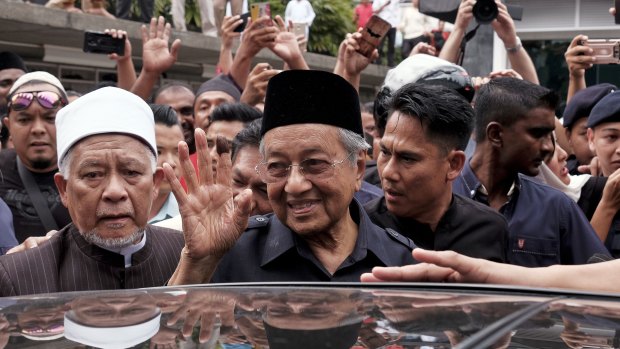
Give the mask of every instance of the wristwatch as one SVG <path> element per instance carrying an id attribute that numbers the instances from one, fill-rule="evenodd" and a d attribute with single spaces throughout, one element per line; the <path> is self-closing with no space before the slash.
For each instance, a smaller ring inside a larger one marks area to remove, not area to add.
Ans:
<path id="1" fill-rule="evenodd" d="M 506 47 L 506 51 L 510 53 L 513 53 L 518 51 L 522 48 L 522 44 L 521 40 L 517 35 L 516 39 L 516 43 L 514 47 Z"/>

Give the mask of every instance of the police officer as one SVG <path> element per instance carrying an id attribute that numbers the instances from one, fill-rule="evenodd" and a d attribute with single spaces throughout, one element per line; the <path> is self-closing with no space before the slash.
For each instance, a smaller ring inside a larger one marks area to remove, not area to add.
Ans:
<path id="1" fill-rule="evenodd" d="M 334 74 L 317 71 L 294 70 L 281 73 L 269 80 L 261 129 L 262 140 L 260 150 L 264 160 L 255 168 L 267 186 L 267 192 L 274 214 L 248 219 L 251 209 L 251 190 L 247 189 L 233 200 L 230 185 L 230 161 L 225 142 L 218 138 L 219 158 L 215 180 L 211 174 L 211 160 L 207 153 L 204 132 L 196 130 L 196 140 L 200 172 L 196 175 L 188 161 L 187 147 L 180 145 L 180 156 L 188 186 L 188 194 L 183 191 L 169 166 L 165 165 L 164 170 L 180 206 L 186 243 L 179 265 L 169 285 L 202 282 L 298 281 L 358 281 L 362 273 L 369 271 L 375 266 L 402 265 L 415 262 L 411 255 L 412 241 L 391 230 L 382 229 L 372 223 L 361 206 L 353 197 L 361 185 L 368 145 L 364 140 L 357 92 L 348 82 Z"/>

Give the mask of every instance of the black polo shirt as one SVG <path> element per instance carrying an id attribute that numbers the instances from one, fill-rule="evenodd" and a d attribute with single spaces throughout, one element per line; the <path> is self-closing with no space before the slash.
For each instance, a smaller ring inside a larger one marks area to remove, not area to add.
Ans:
<path id="1" fill-rule="evenodd" d="M 352 217 L 358 225 L 358 237 L 353 251 L 337 270 L 334 275 L 330 274 L 313 254 L 305 241 L 287 227 L 273 214 L 251 217 L 248 228 L 229 252 L 224 256 L 211 279 L 211 283 L 290 281 L 307 282 L 330 281 L 353 282 L 359 281 L 362 273 L 369 272 L 376 266 L 399 266 L 416 263 L 411 254 L 414 245 L 410 240 L 392 230 L 383 229 L 373 224 L 358 202 L 354 199 L 349 208 Z"/>
<path id="2" fill-rule="evenodd" d="M 388 211 L 384 197 L 372 201 L 365 205 L 366 211 L 373 222 L 382 227 L 394 229 L 412 240 L 416 246 L 430 250 L 452 250 L 467 256 L 501 262 L 506 262 L 506 250 L 508 234 L 507 222 L 503 216 L 486 206 L 459 195 L 453 194 L 452 202 L 444 215 L 440 220 L 434 233 L 429 225 L 421 223 L 413 219 L 397 217 Z"/>

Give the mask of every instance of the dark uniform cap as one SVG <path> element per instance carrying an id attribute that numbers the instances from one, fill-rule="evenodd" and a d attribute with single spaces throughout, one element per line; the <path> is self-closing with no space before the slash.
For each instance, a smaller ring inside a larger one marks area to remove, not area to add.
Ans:
<path id="1" fill-rule="evenodd" d="M 591 113 L 594 106 L 605 96 L 618 89 L 615 85 L 607 83 L 603 83 L 588 87 L 588 88 L 576 92 L 567 105 L 563 114 L 563 127 L 571 127 L 578 119 L 588 117 Z"/>
<path id="2" fill-rule="evenodd" d="M 12 52 L 5 51 L 0 53 L 0 70 L 11 69 L 19 69 L 25 72 L 29 72 L 26 67 L 25 64 L 20 56 Z"/>
<path id="3" fill-rule="evenodd" d="M 340 76 L 328 72 L 312 70 L 290 70 L 278 74 L 270 79 L 267 88 L 264 109 L 264 115 L 261 130 L 261 136 L 271 129 L 286 125 L 314 123 L 331 125 L 349 130 L 363 136 L 359 99 L 357 92 L 353 86 Z"/>
<path id="4" fill-rule="evenodd" d="M 594 107 L 591 112 L 587 122 L 587 127 L 592 128 L 602 123 L 620 121 L 620 91 L 616 91 L 607 95 L 598 102 Z"/>
<path id="5" fill-rule="evenodd" d="M 241 93 L 231 78 L 227 75 L 221 74 L 203 83 L 199 88 L 196 93 L 196 102 L 200 95 L 206 92 L 213 91 L 218 91 L 226 93 L 231 96 L 234 100 L 238 102 L 241 96 Z"/>

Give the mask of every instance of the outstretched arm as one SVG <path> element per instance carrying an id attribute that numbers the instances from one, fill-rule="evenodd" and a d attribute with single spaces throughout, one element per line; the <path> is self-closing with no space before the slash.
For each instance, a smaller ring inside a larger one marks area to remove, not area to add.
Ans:
<path id="1" fill-rule="evenodd" d="M 593 50 L 584 44 L 588 39 L 588 37 L 584 35 L 577 35 L 571 42 L 564 55 L 569 71 L 569 83 L 567 99 L 567 104 L 575 93 L 580 90 L 586 88 L 585 74 L 585 70 L 591 68 L 595 62 L 595 58 L 593 55 Z"/>
<path id="2" fill-rule="evenodd" d="M 169 285 L 204 283 L 209 281 L 222 257 L 235 243 L 246 227 L 251 208 L 251 190 L 247 190 L 238 195 L 234 202 L 231 184 L 231 176 L 232 166 L 227 141 L 223 138 L 217 137 L 217 149 L 220 157 L 214 177 L 211 159 L 207 145 L 206 136 L 202 129 L 196 128 L 195 138 L 198 161 L 198 171 L 194 170 L 190 160 L 186 142 L 179 142 L 179 155 L 182 173 L 189 191 L 185 192 L 170 165 L 164 163 L 164 172 L 171 185 L 173 193 L 178 203 L 181 216 L 185 243 L 177 269 L 169 281 Z"/>
<path id="3" fill-rule="evenodd" d="M 117 65 L 116 69 L 117 71 L 117 87 L 130 91 L 136 80 L 136 74 L 134 65 L 132 59 L 132 47 L 127 35 L 127 31 L 112 29 L 106 29 L 105 32 L 115 38 L 124 38 L 125 42 L 125 48 L 122 57 L 115 53 L 107 55 L 111 60 L 115 60 Z"/>
<path id="4" fill-rule="evenodd" d="M 541 268 L 529 268 L 507 264 L 503 264 L 465 256 L 452 251 L 430 251 L 417 248 L 413 250 L 413 257 L 422 263 L 400 267 L 374 267 L 371 273 L 362 274 L 361 281 L 366 282 L 388 281 L 413 282 L 450 282 L 507 284 L 537 287 L 551 287 L 599 291 L 620 292 L 620 285 L 616 282 L 620 277 L 620 260 L 582 265 L 557 265 Z"/>
<path id="5" fill-rule="evenodd" d="M 450 62 L 457 64 L 458 59 L 459 57 L 461 44 L 466 34 L 466 30 L 473 17 L 473 7 L 475 4 L 475 0 L 463 0 L 459 7 L 453 30 L 448 37 L 440 53 L 439 57 Z"/>

